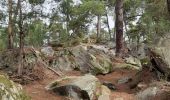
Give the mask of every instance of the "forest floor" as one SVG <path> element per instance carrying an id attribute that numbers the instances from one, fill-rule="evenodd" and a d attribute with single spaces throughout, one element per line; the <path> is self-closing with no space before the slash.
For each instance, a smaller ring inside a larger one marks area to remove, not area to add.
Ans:
<path id="1" fill-rule="evenodd" d="M 129 84 L 124 84 L 118 85 L 117 80 L 126 77 L 134 77 L 137 72 L 133 70 L 125 69 L 118 69 L 120 70 L 116 70 L 111 73 L 104 75 L 97 75 L 97 78 L 102 82 L 110 82 L 115 85 L 117 89 L 111 93 L 111 100 L 136 100 L 135 95 L 139 90 L 137 88 L 133 89 L 130 89 L 128 85 Z M 69 100 L 65 97 L 63 97 L 55 94 L 48 91 L 46 91 L 45 87 L 51 82 L 59 78 L 55 73 L 48 69 L 46 69 L 45 72 L 46 75 L 43 80 L 35 81 L 29 84 L 23 86 L 26 92 L 32 99 L 33 100 Z M 142 72 L 141 81 L 146 84 L 149 84 L 151 80 L 154 80 L 154 76 L 152 72 L 151 74 L 150 71 L 148 69 L 144 68 Z M 65 75 L 70 76 L 78 76 L 83 75 L 78 71 L 74 71 L 70 72 L 64 73 Z"/>

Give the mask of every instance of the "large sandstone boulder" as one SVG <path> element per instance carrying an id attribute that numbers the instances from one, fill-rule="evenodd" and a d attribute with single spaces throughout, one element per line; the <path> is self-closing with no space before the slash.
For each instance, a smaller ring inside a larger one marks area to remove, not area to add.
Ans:
<path id="1" fill-rule="evenodd" d="M 142 68 L 142 66 L 140 61 L 138 58 L 131 56 L 125 58 L 125 63 L 114 63 L 111 61 L 114 57 L 114 50 L 109 51 L 108 47 L 106 47 L 103 45 L 90 45 L 82 44 L 77 46 L 69 48 L 65 48 L 62 50 L 56 52 L 57 57 L 51 62 L 50 66 L 51 66 L 56 69 L 59 69 L 63 71 L 70 71 L 76 69 L 77 69 L 84 73 L 101 74 L 106 74 L 114 70 L 115 69 L 119 69 L 125 68 L 137 70 L 141 70 Z"/>
<path id="2" fill-rule="evenodd" d="M 71 98 L 73 98 L 75 100 L 93 100 L 95 98 L 101 98 L 98 100 L 101 100 L 103 98 L 108 98 L 104 100 L 111 100 L 109 99 L 110 94 L 110 90 L 106 87 L 101 85 L 100 81 L 94 76 L 92 75 L 86 74 L 88 75 L 80 76 L 72 76 L 59 79 L 49 84 L 46 88 L 48 90 L 50 90 L 58 94 L 68 96 Z"/>
<path id="3" fill-rule="evenodd" d="M 4 75 L 0 75 L 0 100 L 29 100 L 31 99 L 27 96 L 25 94 L 22 89 L 21 85 L 16 84 L 10 80 L 5 76 Z"/>
<path id="4" fill-rule="evenodd" d="M 112 63 L 109 56 L 104 52 L 102 50 L 89 47 L 86 45 L 80 45 L 73 47 L 69 48 L 65 48 L 62 50 L 56 52 L 57 57 L 53 57 L 56 59 L 53 59 L 50 65 L 51 66 L 56 69 L 59 69 L 64 71 L 68 71 L 72 70 L 77 69 L 84 73 L 101 74 L 106 74 L 112 71 Z"/>
<path id="5" fill-rule="evenodd" d="M 158 44 L 155 44 L 149 47 L 149 48 L 148 52 L 147 52 L 151 59 L 152 63 L 157 70 L 162 73 L 165 77 L 170 79 L 170 37 L 169 39 L 170 35 L 170 34 L 167 34 L 166 37 L 164 37 L 160 39 L 159 40 L 157 43 Z"/>

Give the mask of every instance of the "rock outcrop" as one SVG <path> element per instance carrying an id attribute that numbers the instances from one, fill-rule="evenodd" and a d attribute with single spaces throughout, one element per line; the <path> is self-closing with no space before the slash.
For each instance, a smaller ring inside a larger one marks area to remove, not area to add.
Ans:
<path id="1" fill-rule="evenodd" d="M 151 83 L 149 87 L 138 93 L 137 92 L 136 98 L 137 96 L 137 100 L 169 100 L 170 98 L 170 83 L 166 82 L 153 82 L 155 83 Z"/>
<path id="2" fill-rule="evenodd" d="M 46 47 L 42 49 L 39 51 L 29 47 L 24 49 L 24 54 L 25 52 L 24 59 L 24 68 L 27 74 L 28 70 L 32 71 L 32 68 L 33 70 L 35 66 L 45 66 L 53 68 L 54 70 L 61 71 L 66 71 L 79 70 L 83 73 L 91 73 L 95 75 L 98 74 L 106 74 L 112 71 L 114 70 L 112 69 L 123 68 L 135 69 L 139 70 L 141 69 L 141 65 L 140 61 L 136 58 L 131 56 L 128 58 L 126 58 L 126 63 L 114 64 L 112 62 L 115 56 L 115 54 L 114 49 L 110 49 L 110 48 L 104 45 L 96 45 L 80 44 L 80 45 L 72 47 L 64 48 L 59 48 L 61 49 L 55 51 L 50 47 Z M 3 69 L 9 69 L 10 72 L 12 68 L 12 72 L 16 71 L 17 69 L 19 57 L 19 50 L 15 50 L 11 51 L 5 51 L 1 52 L 0 57 L 0 68 Z"/>
<path id="3" fill-rule="evenodd" d="M 9 78 L 3 75 L 0 75 L 0 100 L 32 100 L 27 96 L 26 96 L 22 89 L 22 86 L 20 85 L 16 84 L 10 80 L 8 79 Z"/>
<path id="4" fill-rule="evenodd" d="M 112 71 L 112 63 L 110 57 L 104 51 L 94 48 L 90 46 L 84 45 L 79 45 L 74 47 L 68 48 L 64 48 L 63 50 L 57 51 L 56 52 L 56 57 L 48 64 L 52 67 L 59 70 L 68 71 L 76 69 L 79 70 L 84 73 L 101 74 L 106 74 Z"/>
<path id="5" fill-rule="evenodd" d="M 150 46 L 147 53 L 149 56 L 152 64 L 154 68 L 166 77 L 164 78 L 170 79 L 170 60 L 169 62 L 170 56 L 170 40 L 169 36 L 170 37 L 168 33 L 167 36 L 163 38 L 161 38 L 157 44 L 153 46 Z"/>
<path id="6" fill-rule="evenodd" d="M 70 96 L 69 97 L 74 99 L 75 100 L 94 100 L 92 99 L 96 98 L 100 100 L 102 100 L 102 99 L 106 100 L 110 100 L 110 91 L 107 87 L 103 86 L 100 82 L 96 77 L 92 75 L 87 74 L 83 76 L 72 76 L 59 79 L 53 82 L 46 87 L 47 90 L 50 90 L 58 94 L 66 96 Z M 103 98 L 107 98 L 105 99 Z"/>

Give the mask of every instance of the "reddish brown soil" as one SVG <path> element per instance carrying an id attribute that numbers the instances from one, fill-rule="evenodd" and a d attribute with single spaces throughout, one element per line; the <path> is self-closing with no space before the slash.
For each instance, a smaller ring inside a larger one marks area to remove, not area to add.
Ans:
<path id="1" fill-rule="evenodd" d="M 52 71 L 47 69 L 46 71 L 45 69 L 45 76 L 43 80 L 39 81 L 35 81 L 29 84 L 23 86 L 25 91 L 26 91 L 26 92 L 32 99 L 33 100 L 66 100 L 66 98 L 61 96 L 59 96 L 50 92 L 45 89 L 46 86 L 51 82 L 59 78 L 59 76 L 58 76 L 53 72 Z M 81 75 L 80 72 L 76 71 L 71 72 L 67 73 L 68 77 L 70 75 Z"/>
<path id="2" fill-rule="evenodd" d="M 33 100 L 56 100 L 60 99 L 58 100 L 62 99 L 62 97 L 54 95 L 45 90 L 45 86 L 50 82 L 53 81 L 58 78 L 58 76 L 52 72 L 48 70 L 44 73 L 46 73 L 46 78 L 45 76 L 44 80 L 38 81 L 34 81 L 34 82 L 24 86 L 24 88 L 27 94 L 29 94 L 29 95 L 32 99 Z"/>
<path id="3" fill-rule="evenodd" d="M 133 70 L 124 69 L 121 69 L 117 70 L 109 74 L 105 75 L 99 75 L 97 76 L 101 82 L 110 82 L 115 85 L 117 89 L 116 91 L 112 91 L 111 100 L 136 100 L 135 95 L 140 89 L 141 91 L 142 87 L 141 89 L 137 88 L 131 89 L 129 88 L 129 84 L 127 83 L 123 84 L 119 84 L 118 86 L 117 81 L 117 80 L 125 77 L 130 77 L 133 79 L 131 80 L 136 80 L 135 77 L 137 72 Z M 148 68 L 143 68 L 142 72 L 141 73 L 140 79 L 140 83 L 142 83 L 146 85 L 147 86 L 148 86 L 148 84 L 155 80 L 156 80 L 156 78 L 155 73 L 149 71 Z M 145 89 L 146 87 L 144 88 L 143 89 Z"/>
<path id="4" fill-rule="evenodd" d="M 124 84 L 120 85 L 117 84 L 117 80 L 127 76 L 130 77 L 134 77 L 136 73 L 136 71 L 124 69 L 120 69 L 122 70 L 117 70 L 109 74 L 105 75 L 97 75 L 97 79 L 98 77 L 101 82 L 107 81 L 105 82 L 110 82 L 114 84 L 116 86 L 117 90 L 113 91 L 112 92 L 111 96 L 111 100 L 136 100 L 135 97 L 135 93 L 139 90 L 135 89 L 129 89 L 129 88 L 128 84 Z M 66 98 L 57 95 L 45 90 L 45 86 L 56 79 L 60 77 L 58 76 L 51 71 L 50 70 L 46 70 L 45 72 L 46 74 L 46 78 L 45 76 L 44 80 L 38 81 L 36 81 L 30 84 L 24 86 L 24 90 L 25 88 L 27 95 L 28 93 L 30 97 L 31 95 L 32 100 L 66 100 Z M 143 73 L 142 74 L 142 82 L 147 83 L 145 84 L 150 83 L 151 79 L 152 80 L 153 76 L 149 71 L 144 69 Z M 71 71 L 73 72 L 69 72 L 65 75 L 72 76 L 70 75 L 77 76 L 81 75 L 81 73 L 77 71 Z"/>
<path id="5" fill-rule="evenodd" d="M 101 82 L 110 82 L 115 85 L 117 89 L 116 91 L 112 91 L 112 95 L 111 96 L 112 100 L 135 100 L 135 97 L 133 93 L 130 92 L 133 91 L 129 89 L 128 86 L 123 84 L 124 85 L 117 85 L 117 80 L 122 78 L 125 77 L 132 77 L 136 72 L 131 70 L 123 69 L 121 70 L 117 70 L 109 74 L 105 75 L 100 75 L 96 76 L 100 79 Z"/>

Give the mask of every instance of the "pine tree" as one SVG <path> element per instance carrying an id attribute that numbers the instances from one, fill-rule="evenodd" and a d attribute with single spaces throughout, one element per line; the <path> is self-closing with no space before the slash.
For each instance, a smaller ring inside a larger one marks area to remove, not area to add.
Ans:
<path id="1" fill-rule="evenodd" d="M 115 12 L 116 16 L 115 26 L 116 28 L 116 56 L 118 57 L 122 57 L 123 55 L 123 0 L 116 0 Z"/>

